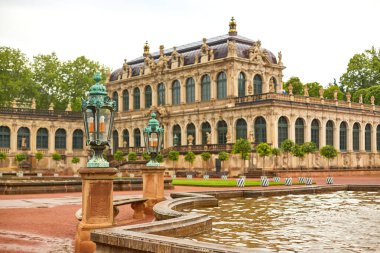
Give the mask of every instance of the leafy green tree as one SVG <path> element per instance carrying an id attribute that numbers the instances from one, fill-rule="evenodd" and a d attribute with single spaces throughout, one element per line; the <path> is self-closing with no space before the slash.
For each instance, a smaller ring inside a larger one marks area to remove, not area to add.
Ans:
<path id="1" fill-rule="evenodd" d="M 318 149 L 315 143 L 313 142 L 304 142 L 306 143 L 302 144 L 302 149 L 305 154 L 308 155 L 317 151 Z M 308 159 L 308 170 L 310 167 L 310 159 Z"/>
<path id="2" fill-rule="evenodd" d="M 223 152 L 219 152 L 218 157 L 218 158 L 222 163 L 223 166 L 225 160 L 226 162 L 229 158 L 229 154 L 227 152 L 221 151 Z"/>
<path id="3" fill-rule="evenodd" d="M 73 164 L 78 164 L 80 162 L 80 158 L 76 157 L 73 157 L 71 161 Z"/>
<path id="4" fill-rule="evenodd" d="M 37 92 L 36 88 L 33 84 L 32 79 L 32 72 L 29 66 L 29 60 L 20 50 L 7 47 L 0 47 L 0 106 L 11 106 L 12 101 L 15 99 L 19 100 L 21 102 L 30 102 Z"/>
<path id="5" fill-rule="evenodd" d="M 27 156 L 26 158 L 26 154 L 22 153 L 17 154 L 15 155 L 15 159 L 19 166 L 20 166 L 21 162 L 24 162 L 22 161 L 26 160 Z"/>
<path id="6" fill-rule="evenodd" d="M 128 155 L 128 161 L 133 161 L 137 160 L 137 154 L 134 152 L 129 152 Z"/>
<path id="7" fill-rule="evenodd" d="M 331 145 L 327 145 L 323 147 L 322 147 L 320 151 L 320 154 L 328 160 L 328 169 L 330 169 L 330 160 L 336 157 L 338 154 L 337 150 L 332 146 Z"/>
<path id="8" fill-rule="evenodd" d="M 6 153 L 2 152 L 0 152 L 0 158 L 1 166 L 3 166 L 3 161 L 5 161 L 7 157 Z"/>
<path id="9" fill-rule="evenodd" d="M 326 90 L 325 88 L 324 95 L 324 97 L 328 99 L 334 99 L 334 91 L 336 91 L 338 92 L 337 95 L 338 100 L 343 100 L 345 95 L 340 89 L 337 85 L 331 84 L 330 83 Z"/>
<path id="10" fill-rule="evenodd" d="M 368 88 L 374 85 L 380 85 L 380 49 L 373 47 L 360 54 L 355 54 L 349 61 L 346 72 L 340 77 L 340 81 L 345 92 L 349 91 L 351 93 L 364 88 Z"/>
<path id="11" fill-rule="evenodd" d="M 264 174 L 265 168 L 265 158 L 266 156 L 270 156 L 272 151 L 271 147 L 266 143 L 264 141 L 256 146 L 256 151 L 259 155 L 259 156 L 263 158 L 263 166 L 262 170 Z"/>
<path id="12" fill-rule="evenodd" d="M 360 94 L 361 95 L 363 96 L 363 103 L 368 104 L 372 103 L 371 102 L 371 96 L 374 96 L 376 105 L 380 105 L 380 85 L 375 85 L 365 89 L 360 89 L 355 92 L 354 92 L 352 101 L 357 102 L 359 101 Z"/>
<path id="13" fill-rule="evenodd" d="M 174 150 L 173 150 L 169 152 L 168 155 L 168 159 L 173 162 L 173 168 L 174 170 L 174 166 L 175 162 L 179 160 L 179 152 Z"/>
<path id="14" fill-rule="evenodd" d="M 123 152 L 119 150 L 118 150 L 113 154 L 113 158 L 117 161 L 118 161 L 118 169 L 120 166 L 121 162 L 125 160 Z M 129 155 L 128 158 L 129 160 Z"/>
<path id="15" fill-rule="evenodd" d="M 293 94 L 296 95 L 303 95 L 303 85 L 300 79 L 297 77 L 292 76 L 287 82 L 285 82 L 283 86 L 286 92 L 289 93 L 288 87 L 291 83 L 293 87 Z"/>
<path id="16" fill-rule="evenodd" d="M 286 152 L 287 158 L 287 164 L 289 170 L 289 155 L 291 152 L 295 144 L 292 140 L 288 139 L 284 140 L 281 144 L 281 149 L 285 154 Z"/>
<path id="17" fill-rule="evenodd" d="M 308 91 L 310 97 L 319 97 L 319 91 L 321 87 L 322 89 L 322 85 L 321 85 L 317 82 L 313 82 L 309 83 L 306 83 L 305 86 L 307 86 L 309 90 Z"/>
<path id="18" fill-rule="evenodd" d="M 271 155 L 275 156 L 275 170 L 277 167 L 278 161 L 278 157 L 281 153 L 281 149 L 277 148 L 272 148 L 271 153 Z"/>
<path id="19" fill-rule="evenodd" d="M 143 159 L 147 161 L 151 159 L 151 156 L 146 152 L 145 152 L 142 154 L 143 158 Z"/>
<path id="20" fill-rule="evenodd" d="M 190 151 L 188 152 L 187 152 L 184 158 L 186 162 L 187 161 L 189 164 L 189 168 L 190 170 L 191 166 L 193 163 L 196 157 L 194 153 Z"/>
<path id="21" fill-rule="evenodd" d="M 162 154 L 158 154 L 156 158 L 156 160 L 158 163 L 162 163 L 164 159 L 163 155 Z"/>
<path id="22" fill-rule="evenodd" d="M 250 142 L 246 139 L 241 138 L 237 140 L 233 146 L 233 152 L 234 154 L 238 154 L 238 152 L 241 156 L 241 159 L 246 160 L 247 160 L 252 149 Z"/>
<path id="23" fill-rule="evenodd" d="M 56 152 L 52 154 L 52 158 L 55 162 L 56 160 L 56 165 L 58 165 L 58 163 L 61 159 L 61 155 L 58 153 Z"/>
<path id="24" fill-rule="evenodd" d="M 305 153 L 301 145 L 295 144 L 292 149 L 291 152 L 292 155 L 299 158 L 300 163 L 301 165 L 301 159 L 302 161 L 305 155 Z"/>
<path id="25" fill-rule="evenodd" d="M 205 161 L 208 165 L 211 157 L 211 154 L 208 152 L 202 152 L 201 155 L 202 160 Z M 209 169 L 209 166 L 207 166 L 207 169 Z"/>
<path id="26" fill-rule="evenodd" d="M 37 165 L 38 167 L 38 163 L 41 162 L 39 161 L 43 159 L 44 155 L 42 152 L 38 152 L 35 154 L 35 158 L 37 161 Z"/>

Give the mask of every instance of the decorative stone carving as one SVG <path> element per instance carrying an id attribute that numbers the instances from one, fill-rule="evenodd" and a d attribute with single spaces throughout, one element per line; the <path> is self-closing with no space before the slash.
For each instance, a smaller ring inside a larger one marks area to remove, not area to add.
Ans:
<path id="1" fill-rule="evenodd" d="M 207 144 L 211 144 L 211 133 L 210 132 L 206 132 L 207 140 Z"/>
<path id="2" fill-rule="evenodd" d="M 251 83 L 249 83 L 248 86 L 248 94 L 251 95 L 253 94 L 253 87 Z"/>
<path id="3" fill-rule="evenodd" d="M 209 53 L 210 57 L 210 61 L 213 61 L 214 59 L 214 52 L 213 48 L 210 48 Z"/>
<path id="4" fill-rule="evenodd" d="M 200 62 L 203 63 L 208 61 L 209 59 L 209 47 L 206 43 L 206 38 L 203 38 L 203 43 L 200 49 Z"/>
<path id="5" fill-rule="evenodd" d="M 32 102 L 31 109 L 36 109 L 36 101 L 33 97 Z"/>
<path id="6" fill-rule="evenodd" d="M 283 65 L 282 60 L 282 53 L 280 50 L 278 53 L 278 65 Z"/>
<path id="7" fill-rule="evenodd" d="M 118 78 L 123 79 L 124 79 L 132 77 L 132 68 L 128 65 L 127 60 L 128 59 L 124 59 L 124 61 L 122 69 L 122 73 L 119 75 L 122 75 Z"/>
<path id="8" fill-rule="evenodd" d="M 71 102 L 69 102 L 65 110 L 65 111 L 70 112 L 72 111 L 71 104 Z"/>
<path id="9" fill-rule="evenodd" d="M 195 55 L 194 64 L 198 64 L 198 54 L 196 53 Z"/>
<path id="10" fill-rule="evenodd" d="M 271 92 L 271 93 L 275 91 L 274 88 L 274 82 L 272 77 L 269 82 L 269 92 Z"/>
<path id="11" fill-rule="evenodd" d="M 264 55 L 261 48 L 261 41 L 259 40 L 253 44 L 249 51 L 249 57 L 250 61 L 253 61 L 261 65 L 264 63 L 263 58 Z"/>
<path id="12" fill-rule="evenodd" d="M 49 106 L 49 109 L 47 110 L 52 111 L 54 110 L 54 104 L 52 101 Z"/>
<path id="13" fill-rule="evenodd" d="M 307 96 L 308 98 L 309 94 L 309 90 L 308 86 L 305 85 L 304 88 L 304 96 Z"/>
<path id="14" fill-rule="evenodd" d="M 232 142 L 231 135 L 227 129 L 226 135 L 226 139 L 227 143 L 231 143 Z"/>
<path id="15" fill-rule="evenodd" d="M 359 99 L 359 103 L 362 104 L 363 104 L 363 96 L 364 95 L 360 94 Z"/>
<path id="16" fill-rule="evenodd" d="M 375 97 L 373 96 L 371 96 L 370 101 L 371 101 L 371 105 L 375 105 Z"/>
<path id="17" fill-rule="evenodd" d="M 180 54 L 179 67 L 183 67 L 184 65 L 184 58 L 183 54 Z"/>
<path id="18" fill-rule="evenodd" d="M 289 84 L 288 87 L 289 95 L 293 95 L 293 88 L 292 84 Z"/>
<path id="19" fill-rule="evenodd" d="M 325 89 L 321 88 L 319 90 L 320 99 L 324 99 L 324 96 L 323 98 L 324 94 L 324 90 Z"/>
<path id="20" fill-rule="evenodd" d="M 188 135 L 187 141 L 188 139 L 188 145 L 190 146 L 194 145 L 193 144 L 194 137 L 192 135 Z"/>
<path id="21" fill-rule="evenodd" d="M 238 56 L 236 54 L 236 42 L 234 41 L 227 41 L 228 49 L 228 57 L 234 57 Z"/>
<path id="22" fill-rule="evenodd" d="M 338 91 L 336 90 L 335 89 L 333 93 L 334 99 L 334 100 L 338 100 L 337 94 L 338 96 Z"/>
<path id="23" fill-rule="evenodd" d="M 351 101 L 351 96 L 350 92 L 347 92 L 346 95 L 347 102 L 350 103 Z"/>
<path id="24" fill-rule="evenodd" d="M 171 60 L 171 69 L 174 69 L 178 67 L 179 61 L 179 55 L 176 49 L 176 47 L 173 47 L 173 51 L 170 58 Z"/>
<path id="25" fill-rule="evenodd" d="M 167 69 L 168 65 L 167 67 L 168 63 L 167 65 L 169 59 L 164 54 L 164 46 L 162 45 L 160 45 L 160 56 L 158 61 L 156 65 L 156 71 L 161 71 L 161 72 Z"/>
<path id="26" fill-rule="evenodd" d="M 13 100 L 12 103 L 12 108 L 17 108 L 17 104 L 16 100 Z"/>

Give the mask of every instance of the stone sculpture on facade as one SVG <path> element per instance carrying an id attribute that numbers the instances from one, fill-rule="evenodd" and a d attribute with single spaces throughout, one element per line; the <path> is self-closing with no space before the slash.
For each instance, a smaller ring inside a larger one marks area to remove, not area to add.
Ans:
<path id="1" fill-rule="evenodd" d="M 305 85 L 304 88 L 304 96 L 307 96 L 308 98 L 309 94 L 309 90 L 308 86 Z"/>
<path id="2" fill-rule="evenodd" d="M 350 92 L 347 92 L 346 95 L 347 102 L 350 103 L 351 101 L 351 96 Z"/>
<path id="3" fill-rule="evenodd" d="M 360 94 L 359 99 L 359 103 L 362 104 L 363 104 L 363 96 L 364 95 Z"/>
<path id="4" fill-rule="evenodd" d="M 207 144 L 211 144 L 211 133 L 210 132 L 206 132 L 207 140 L 206 139 L 207 143 Z"/>
<path id="5" fill-rule="evenodd" d="M 325 89 L 321 88 L 320 87 L 319 92 L 320 99 L 324 99 L 324 90 Z"/>
<path id="6" fill-rule="evenodd" d="M 292 84 L 289 84 L 288 87 L 289 95 L 293 95 L 293 88 Z"/>
<path id="7" fill-rule="evenodd" d="M 171 60 L 171 69 L 174 69 L 178 67 L 180 65 L 178 65 L 180 61 L 178 60 L 180 59 L 176 47 L 173 47 L 173 51 L 170 58 Z"/>
<path id="8" fill-rule="evenodd" d="M 203 43 L 200 49 L 200 61 L 201 63 L 208 62 L 209 58 L 209 47 L 206 42 L 206 38 L 203 38 Z"/>
<path id="9" fill-rule="evenodd" d="M 249 51 L 249 57 L 250 61 L 253 61 L 259 64 L 263 64 L 264 63 L 263 58 L 263 54 L 261 48 L 261 41 L 259 40 L 253 44 Z"/>
<path id="10" fill-rule="evenodd" d="M 188 142 L 189 147 L 190 146 L 194 145 L 193 144 L 194 137 L 190 134 L 190 136 L 189 134 L 187 140 Z"/>
<path id="11" fill-rule="evenodd" d="M 283 65 L 282 60 L 282 53 L 280 50 L 278 53 L 278 65 Z"/>

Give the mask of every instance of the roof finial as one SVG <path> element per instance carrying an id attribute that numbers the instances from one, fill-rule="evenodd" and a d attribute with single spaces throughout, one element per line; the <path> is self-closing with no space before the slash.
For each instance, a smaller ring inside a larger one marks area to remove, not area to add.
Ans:
<path id="1" fill-rule="evenodd" d="M 150 51 L 150 47 L 147 40 L 144 45 L 144 51 L 143 56 L 146 57 L 150 55 L 149 49 Z"/>
<path id="2" fill-rule="evenodd" d="M 236 22 L 234 18 L 235 17 L 232 17 L 230 22 L 229 25 L 229 33 L 227 33 L 231 36 L 236 36 L 237 34 L 236 26 Z"/>

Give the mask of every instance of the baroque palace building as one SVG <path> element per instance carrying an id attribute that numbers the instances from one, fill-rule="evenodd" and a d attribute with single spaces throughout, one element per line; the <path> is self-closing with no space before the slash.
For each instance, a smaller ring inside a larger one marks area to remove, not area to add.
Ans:
<path id="1" fill-rule="evenodd" d="M 240 138 L 247 138 L 253 143 L 267 142 L 273 147 L 279 147 L 283 140 L 292 139 L 298 144 L 312 141 L 320 148 L 326 145 L 333 145 L 339 152 L 338 158 L 333 161 L 332 166 L 344 168 L 374 168 L 380 161 L 380 114 L 372 100 L 370 105 L 350 101 L 351 95 L 346 93 L 347 101 L 339 101 L 336 94 L 333 100 L 325 99 L 321 88 L 319 98 L 309 97 L 306 87 L 303 96 L 293 95 L 291 84 L 288 94 L 284 92 L 282 80 L 284 68 L 281 52 L 276 56 L 270 51 L 262 47 L 260 41 L 254 41 L 237 34 L 236 23 L 232 17 L 228 34 L 168 49 L 161 45 L 158 52 L 150 53 L 149 44 L 145 43 L 142 57 L 129 61 L 125 60 L 122 68 L 114 71 L 107 79 L 106 85 L 109 96 L 117 102 L 118 108 L 115 118 L 115 127 L 112 140 L 112 151 L 118 150 L 143 152 L 143 129 L 146 125 L 151 112 L 156 112 L 165 129 L 164 142 L 164 152 L 174 149 L 184 152 L 191 150 L 197 153 L 212 151 L 214 160 L 219 151 L 225 150 L 230 151 L 233 143 Z M 6 152 L 11 157 L 23 150 L 32 155 L 41 150 L 46 154 L 45 163 L 52 165 L 51 154 L 56 151 L 68 157 L 76 156 L 81 157 L 81 165 L 85 165 L 87 154 L 83 138 L 83 122 L 79 113 L 69 112 L 39 111 L 32 109 L 2 108 L 0 112 L 0 152 Z M 297 167 L 302 162 L 294 158 L 289 160 L 283 155 L 277 159 L 267 157 L 266 168 L 280 168 Z M 238 158 L 233 158 L 225 164 L 233 175 L 242 173 L 242 167 Z M 312 158 L 311 168 L 324 168 L 328 164 L 316 153 Z M 251 162 L 259 169 L 262 165 L 262 161 L 253 154 Z M 205 166 L 198 156 L 193 168 L 201 168 Z"/>

